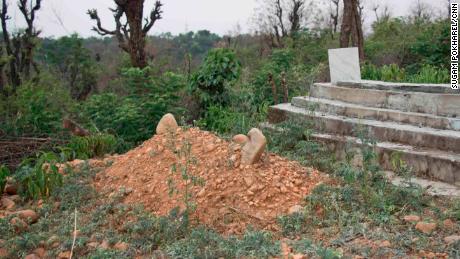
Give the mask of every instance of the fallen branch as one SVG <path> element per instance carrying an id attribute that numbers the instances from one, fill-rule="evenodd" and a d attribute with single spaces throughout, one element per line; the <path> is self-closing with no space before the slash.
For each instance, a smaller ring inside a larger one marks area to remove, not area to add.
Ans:
<path id="1" fill-rule="evenodd" d="M 73 253 L 76 241 L 77 233 L 77 210 L 75 207 L 74 227 L 73 235 L 73 239 L 70 255 L 70 259 L 72 259 L 73 255 Z"/>
<path id="2" fill-rule="evenodd" d="M 247 216 L 254 218 L 261 221 L 267 221 L 267 220 L 253 215 L 249 214 L 238 209 L 233 207 L 229 207 L 229 209 L 237 213 L 246 215 Z"/>
<path id="3" fill-rule="evenodd" d="M 271 84 L 272 88 L 272 93 L 274 101 L 274 104 L 277 105 L 278 103 L 277 87 L 274 80 L 273 75 L 274 74 L 270 73 L 269 72 L 268 79 Z"/>
<path id="4" fill-rule="evenodd" d="M 91 133 L 87 130 L 78 125 L 77 123 L 69 119 L 64 119 L 63 122 L 63 128 L 66 129 L 70 130 L 73 135 L 82 137 L 91 135 L 89 134 Z"/>

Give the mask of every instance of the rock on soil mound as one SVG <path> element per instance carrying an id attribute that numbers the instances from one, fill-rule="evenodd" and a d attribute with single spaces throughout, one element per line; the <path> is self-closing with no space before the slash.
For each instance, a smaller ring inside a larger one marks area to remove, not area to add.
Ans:
<path id="1" fill-rule="evenodd" d="M 276 217 L 288 213 L 302 203 L 304 197 L 319 183 L 326 178 L 319 172 L 273 154 L 264 153 L 260 162 L 253 165 L 241 165 L 241 148 L 239 144 L 226 142 L 213 134 L 196 128 L 186 129 L 178 128 L 175 133 L 156 135 L 139 146 L 123 155 L 115 157 L 112 165 L 98 175 L 94 184 L 98 190 L 114 193 L 122 189 L 127 190 L 124 203 L 142 203 L 146 209 L 158 215 L 167 215 L 174 207 L 184 208 L 183 196 L 185 185 L 180 168 L 189 161 L 187 173 L 203 181 L 201 185 L 188 184 L 196 207 L 193 217 L 203 224 L 225 233 L 242 233 L 249 225 L 269 230 L 276 230 Z M 174 194 L 170 196 L 170 190 L 175 190 Z M 190 147 L 190 152 L 185 151 Z"/>

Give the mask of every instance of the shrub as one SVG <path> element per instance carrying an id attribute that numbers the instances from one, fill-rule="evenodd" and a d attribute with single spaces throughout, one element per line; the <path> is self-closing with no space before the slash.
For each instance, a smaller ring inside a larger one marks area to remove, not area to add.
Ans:
<path id="1" fill-rule="evenodd" d="M 396 64 L 385 65 L 381 67 L 377 67 L 374 65 L 367 63 L 362 67 L 362 75 L 363 79 L 383 81 L 392 82 L 404 82 L 406 79 L 406 75 L 404 69 L 400 69 Z"/>
<path id="2" fill-rule="evenodd" d="M 206 57 L 201 67 L 191 78 L 191 86 L 192 90 L 197 92 L 200 97 L 203 107 L 206 107 L 213 103 L 220 103 L 225 105 L 228 101 L 224 95 L 227 84 L 233 83 L 240 77 L 241 69 L 240 63 L 236 58 L 235 52 L 229 49 L 218 48 L 210 51 Z"/>
<path id="3" fill-rule="evenodd" d="M 72 137 L 69 144 L 61 150 L 67 153 L 66 157 L 70 159 L 88 159 L 94 157 L 101 157 L 106 154 L 110 154 L 116 151 L 117 143 L 117 139 L 113 135 L 109 134 L 97 134 L 84 137 Z"/>
<path id="4" fill-rule="evenodd" d="M 58 73 L 60 78 L 64 79 L 65 86 L 69 88 L 69 91 L 73 99 L 81 100 L 85 99 L 88 95 L 95 87 L 97 83 L 97 79 L 98 67 L 96 63 L 92 58 L 89 50 L 83 46 L 85 40 L 76 34 L 72 34 L 71 36 L 65 36 L 56 40 L 44 39 L 43 42 L 43 46 L 39 51 L 38 56 L 50 67 L 53 72 Z"/>
<path id="5" fill-rule="evenodd" d="M 423 28 L 417 36 L 415 41 L 410 48 L 410 53 L 417 62 L 413 62 L 412 64 L 425 64 L 440 68 L 446 69 L 450 63 L 450 21 L 446 19 L 440 19 L 438 20 L 427 24 L 423 24 Z"/>
<path id="6" fill-rule="evenodd" d="M 95 126 L 101 131 L 110 133 L 121 139 L 125 144 L 121 151 L 131 147 L 144 140 L 149 138 L 154 134 L 154 130 L 157 123 L 165 113 L 180 111 L 172 106 L 178 98 L 178 92 L 182 90 L 185 86 L 185 82 L 182 76 L 172 73 L 166 73 L 160 78 L 154 79 L 151 73 L 151 69 L 147 67 L 143 69 L 137 68 L 131 68 L 125 69 L 122 73 L 122 80 L 125 86 L 126 96 L 120 96 L 113 93 L 105 93 L 91 96 L 83 105 L 83 115 L 90 120 L 89 126 Z"/>
<path id="7" fill-rule="evenodd" d="M 280 87 L 282 78 L 281 74 L 287 72 L 291 70 L 294 59 L 294 52 L 289 49 L 284 49 L 280 50 L 275 50 L 271 55 L 266 63 L 256 72 L 252 83 L 253 87 L 253 94 L 255 95 L 254 104 L 259 103 L 265 101 L 269 101 L 272 105 L 275 99 L 282 95 L 282 91 L 278 89 L 279 96 L 274 97 L 272 92 L 272 88 L 271 84 L 268 80 L 271 74 L 276 85 Z"/>
<path id="8" fill-rule="evenodd" d="M 53 153 L 42 153 L 37 155 L 37 159 L 28 159 L 24 160 L 14 176 L 20 185 L 20 193 L 27 198 L 30 198 L 35 200 L 49 197 L 56 188 L 61 186 L 63 182 L 63 179 L 56 164 L 59 162 L 59 158 Z"/>
<path id="9" fill-rule="evenodd" d="M 429 65 L 424 65 L 418 73 L 413 75 L 408 76 L 408 80 L 409 82 L 418 83 L 449 83 L 450 77 L 449 71 L 447 69 L 437 68 L 433 66 Z"/>
<path id="10" fill-rule="evenodd" d="M 6 103 L 0 106 L 5 106 L 5 110 L 0 110 L 0 129 L 10 136 L 32 135 L 37 136 L 42 135 L 51 135 L 61 131 L 61 120 L 65 111 L 71 111 L 74 104 L 67 92 L 57 86 L 51 85 L 46 87 L 41 85 L 31 84 L 25 84 L 18 88 L 16 95 L 11 96 L 1 102 Z"/>
<path id="11" fill-rule="evenodd" d="M 251 118 L 249 118 L 247 114 L 240 112 L 233 111 L 233 108 L 226 108 L 219 106 L 211 105 L 207 110 L 203 119 L 199 120 L 197 124 L 199 126 L 222 134 L 227 133 L 247 132 L 251 126 L 252 122 Z"/>
<path id="12" fill-rule="evenodd" d="M 380 67 L 367 63 L 362 66 L 362 79 L 395 82 L 400 82 L 423 83 L 434 83 L 432 84 L 449 83 L 449 73 L 447 69 L 439 68 L 435 67 L 431 65 L 423 65 L 420 70 L 412 74 L 408 73 L 405 69 L 399 67 L 395 64 L 387 65 Z"/>
<path id="13" fill-rule="evenodd" d="M 2 165 L 0 165 L 0 197 L 2 194 L 4 189 L 7 182 L 7 178 L 10 173 L 8 168 L 6 166 Z"/>

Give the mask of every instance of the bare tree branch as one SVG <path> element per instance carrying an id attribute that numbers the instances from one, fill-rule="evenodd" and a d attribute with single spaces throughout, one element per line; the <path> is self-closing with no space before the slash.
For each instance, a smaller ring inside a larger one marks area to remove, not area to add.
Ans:
<path id="1" fill-rule="evenodd" d="M 162 18 L 162 16 L 161 16 L 163 12 L 161 9 L 161 8 L 163 5 L 160 1 L 156 1 L 153 9 L 150 14 L 150 19 L 146 18 L 146 23 L 144 26 L 142 32 L 143 30 L 144 35 L 146 35 L 151 28 L 152 28 L 156 21 Z"/>
<path id="2" fill-rule="evenodd" d="M 146 66 L 147 62 L 145 50 L 145 38 L 148 32 L 154 25 L 156 21 L 162 18 L 162 12 L 161 8 L 163 5 L 160 1 L 156 1 L 155 5 L 150 14 L 149 18 L 145 18 L 145 25 L 142 24 L 144 20 L 143 17 L 144 0 L 114 0 L 117 8 L 110 9 L 114 14 L 114 19 L 116 27 L 114 30 L 109 30 L 104 28 L 98 15 L 97 10 L 93 9 L 88 11 L 91 19 L 96 21 L 96 26 L 92 28 L 100 35 L 104 36 L 109 35 L 115 36 L 118 40 L 119 46 L 123 51 L 127 52 L 130 56 L 133 66 L 142 68 Z M 122 17 L 126 17 L 126 21 L 122 22 Z"/>
<path id="3" fill-rule="evenodd" d="M 291 10 L 289 13 L 289 20 L 291 24 L 290 33 L 292 35 L 299 31 L 301 26 L 300 22 L 303 16 L 304 1 L 302 0 L 292 0 L 292 5 Z"/>
<path id="4" fill-rule="evenodd" d="M 276 0 L 275 3 L 275 14 L 278 20 L 280 29 L 281 29 L 282 37 L 288 36 L 284 25 L 283 16 L 283 8 L 281 2 L 281 0 Z"/>
<path id="5" fill-rule="evenodd" d="M 96 20 L 97 26 L 95 26 L 91 29 L 96 32 L 100 35 L 102 36 L 111 35 L 115 35 L 116 33 L 116 31 L 111 31 L 106 29 L 102 27 L 102 24 L 100 19 L 98 15 L 98 13 L 96 9 L 90 9 L 92 10 L 88 10 L 87 14 L 89 15 L 92 20 Z"/>

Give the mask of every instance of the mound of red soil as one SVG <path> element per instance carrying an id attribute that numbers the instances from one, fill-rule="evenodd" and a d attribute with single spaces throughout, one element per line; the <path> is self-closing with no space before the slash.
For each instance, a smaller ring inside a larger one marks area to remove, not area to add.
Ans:
<path id="1" fill-rule="evenodd" d="M 95 183 L 98 190 L 116 192 L 122 188 L 127 190 L 124 203 L 142 203 L 146 209 L 158 215 L 167 215 L 171 209 L 178 207 L 184 208 L 184 194 L 187 185 L 196 208 L 193 217 L 201 223 L 225 233 L 241 233 L 250 225 L 261 229 L 276 230 L 276 218 L 296 209 L 296 205 L 302 204 L 303 198 L 319 183 L 326 178 L 314 169 L 302 167 L 299 163 L 291 161 L 273 154 L 265 153 L 260 163 L 249 166 L 240 165 L 240 146 L 223 140 L 211 133 L 194 128 L 190 129 L 180 129 L 174 134 L 156 135 L 139 146 L 123 155 L 114 157 L 114 163 L 98 176 Z M 189 180 L 183 180 L 183 170 L 186 166 Z"/>

